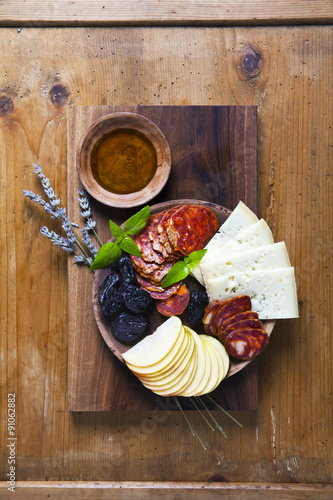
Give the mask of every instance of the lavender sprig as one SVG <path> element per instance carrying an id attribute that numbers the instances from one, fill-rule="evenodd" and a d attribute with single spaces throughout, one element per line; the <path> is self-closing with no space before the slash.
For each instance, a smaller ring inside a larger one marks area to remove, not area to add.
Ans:
<path id="1" fill-rule="evenodd" d="M 82 240 L 90 252 L 93 256 L 95 258 L 98 252 L 98 250 L 95 246 L 91 240 L 91 239 L 86 228 L 83 228 L 81 231 L 83 236 Z"/>
<path id="2" fill-rule="evenodd" d="M 31 200 L 39 204 L 46 212 L 50 214 L 51 218 L 59 220 L 66 235 L 66 238 L 49 229 L 45 226 L 41 228 L 41 233 L 52 241 L 56 245 L 68 252 L 76 254 L 75 262 L 91 265 L 98 252 L 88 233 L 89 229 L 93 231 L 100 245 L 102 245 L 95 230 L 96 222 L 91 219 L 92 214 L 88 194 L 83 190 L 79 191 L 81 198 L 78 198 L 82 210 L 81 215 L 87 220 L 85 228 L 82 231 L 82 239 L 73 227 L 79 228 L 78 225 L 69 221 L 65 208 L 60 206 L 61 200 L 56 195 L 50 183 L 50 181 L 43 173 L 41 168 L 38 164 L 34 164 L 34 173 L 39 177 L 48 200 L 47 202 L 40 196 L 28 190 L 23 190 L 23 194 Z"/>
<path id="3" fill-rule="evenodd" d="M 90 202 L 88 194 L 84 188 L 82 188 L 79 192 L 80 196 L 78 199 L 80 207 L 82 210 L 82 212 L 80 212 L 81 216 L 87 220 L 85 228 L 88 231 L 93 231 L 94 234 L 101 247 L 102 243 L 95 229 L 96 227 L 96 223 L 91 217 L 92 215 Z"/>
<path id="4" fill-rule="evenodd" d="M 73 243 L 68 240 L 68 239 L 64 238 L 53 231 L 49 231 L 47 227 L 43 226 L 40 231 L 43 235 L 49 238 L 53 243 L 57 245 L 64 250 L 71 253 L 75 250 L 74 249 Z"/>

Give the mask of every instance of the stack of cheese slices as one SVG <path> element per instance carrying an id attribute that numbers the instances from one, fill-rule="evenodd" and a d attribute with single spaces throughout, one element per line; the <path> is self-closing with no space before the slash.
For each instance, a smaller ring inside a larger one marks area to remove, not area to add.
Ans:
<path id="1" fill-rule="evenodd" d="M 218 386 L 229 370 L 229 357 L 223 345 L 215 338 L 205 335 L 199 335 L 191 329 L 183 325 L 179 317 L 172 316 L 159 326 L 154 333 L 146 337 L 122 355 L 127 366 L 137 377 L 143 385 L 155 393 L 162 396 L 182 396 L 187 397 L 203 395 L 212 391 Z"/>
<path id="2" fill-rule="evenodd" d="M 286 247 L 284 242 L 274 243 L 272 233 L 266 222 L 262 219 L 258 220 L 257 216 L 241 201 L 237 206 L 215 235 L 206 246 L 207 252 L 199 265 L 193 270 L 192 274 L 200 283 L 206 287 L 210 301 L 217 300 L 226 300 L 235 296 L 244 295 L 250 296 L 252 303 L 252 310 L 258 313 L 260 319 L 298 318 L 298 307 L 294 269 L 291 265 Z"/>

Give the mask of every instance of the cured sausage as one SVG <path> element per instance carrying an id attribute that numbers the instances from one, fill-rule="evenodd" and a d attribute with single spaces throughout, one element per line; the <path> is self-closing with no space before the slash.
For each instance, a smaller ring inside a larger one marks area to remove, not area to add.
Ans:
<path id="1" fill-rule="evenodd" d="M 231 298 L 226 301 L 222 302 L 216 313 L 215 318 L 216 331 L 218 331 L 224 321 L 225 321 L 236 314 L 251 310 L 251 300 L 249 296 L 243 295 L 244 296 L 239 296 Z"/>
<path id="2" fill-rule="evenodd" d="M 179 284 L 174 285 L 164 288 L 158 284 L 154 284 L 145 278 L 137 274 L 137 280 L 141 288 L 145 290 L 150 294 L 151 298 L 158 300 L 163 300 L 167 298 L 176 293 L 180 286 Z"/>
<path id="3" fill-rule="evenodd" d="M 185 310 L 189 302 L 190 294 L 186 286 L 183 284 L 174 295 L 165 300 L 158 300 L 156 304 L 158 311 L 163 315 L 169 317 L 175 315 L 181 315 Z"/>
<path id="4" fill-rule="evenodd" d="M 177 212 L 181 207 L 182 206 L 178 205 L 169 209 L 164 212 L 162 217 L 157 225 L 157 232 L 159 236 L 160 243 L 163 245 L 169 244 L 168 237 L 167 232 L 166 234 L 166 229 L 168 226 L 171 218 L 173 214 Z M 171 250 L 171 245 L 170 248 Z"/>
<path id="5" fill-rule="evenodd" d="M 228 354 L 234 358 L 240 360 L 251 360 L 255 357 L 260 354 L 269 342 L 269 338 L 266 332 L 261 329 L 248 328 L 246 329 L 235 330 L 226 337 L 224 341 L 224 346 Z"/>
<path id="6" fill-rule="evenodd" d="M 185 255 L 188 255 L 194 251 L 204 248 L 208 242 L 216 232 L 219 226 L 218 218 L 211 210 L 205 207 L 196 205 L 184 205 L 172 215 L 166 227 L 162 219 L 161 224 L 164 227 L 169 240 L 173 248 Z"/>
<path id="7" fill-rule="evenodd" d="M 204 328 L 207 334 L 213 336 L 217 336 L 217 328 L 215 322 L 215 316 L 218 309 L 221 305 L 223 303 L 219 300 L 215 300 L 215 301 L 210 302 L 206 307 L 204 311 L 203 320 L 202 318 Z"/>
<path id="8" fill-rule="evenodd" d="M 132 237 L 133 240 L 137 245 L 140 250 L 142 255 L 142 259 L 147 262 L 154 262 L 160 264 L 164 262 L 164 256 L 153 248 L 149 235 L 151 228 L 158 224 L 161 218 L 161 213 L 150 216 L 147 220 L 145 228 L 143 229 L 137 234 Z"/>
<path id="9" fill-rule="evenodd" d="M 238 313 L 222 322 L 223 327 L 226 327 L 236 322 L 241 321 L 248 319 L 258 319 L 258 315 L 256 312 L 252 311 L 245 311 L 241 313 Z"/>
<path id="10" fill-rule="evenodd" d="M 217 335 L 218 339 L 223 343 L 226 337 L 231 333 L 236 330 L 248 329 L 249 328 L 262 329 L 262 324 L 260 320 L 258 319 L 244 319 L 244 320 L 232 322 L 232 323 L 226 326 L 223 323 L 222 325 L 218 330 Z"/>

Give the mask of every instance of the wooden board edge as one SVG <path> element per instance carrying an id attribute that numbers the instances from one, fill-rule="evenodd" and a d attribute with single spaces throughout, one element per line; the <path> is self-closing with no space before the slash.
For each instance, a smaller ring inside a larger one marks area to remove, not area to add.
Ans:
<path id="1" fill-rule="evenodd" d="M 333 23 L 333 8 L 330 0 L 301 0 L 279 0 L 272 2 L 265 0 L 257 0 L 247 3 L 242 0 L 227 1 L 223 2 L 217 0 L 209 2 L 205 0 L 192 0 L 173 2 L 169 0 L 162 0 L 157 3 L 155 0 L 143 0 L 139 2 L 106 0 L 92 2 L 85 0 L 69 2 L 67 0 L 26 2 L 25 0 L 8 0 L 3 3 L 0 15 L 0 26 L 7 26 L 113 26 L 152 26 L 175 25 L 181 26 L 220 25 L 240 25 L 329 24 Z"/>
<path id="2" fill-rule="evenodd" d="M 261 483 L 241 482 L 193 482 L 153 481 L 49 481 L 16 481 L 15 486 L 16 492 L 29 494 L 33 491 L 41 493 L 44 491 L 47 493 L 51 490 L 56 490 L 61 494 L 66 491 L 80 490 L 82 491 L 121 490 L 127 491 L 132 490 L 146 491 L 161 490 L 186 491 L 191 490 L 228 491 L 276 491 L 293 493 L 300 492 L 326 493 L 331 495 L 333 492 L 333 485 L 322 483 L 269 483 L 265 482 Z M 8 481 L 0 481 L 0 496 L 8 487 Z"/>

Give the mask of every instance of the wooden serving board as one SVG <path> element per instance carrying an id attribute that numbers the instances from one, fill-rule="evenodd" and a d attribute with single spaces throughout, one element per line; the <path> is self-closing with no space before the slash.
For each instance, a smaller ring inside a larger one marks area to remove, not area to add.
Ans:
<path id="1" fill-rule="evenodd" d="M 170 145 L 172 158 L 171 174 L 168 183 L 151 205 L 165 201 L 179 199 L 192 199 L 209 201 L 231 209 L 241 200 L 256 213 L 257 207 L 257 119 L 256 106 L 73 106 L 68 109 L 67 167 L 68 171 L 67 205 L 70 220 L 78 223 L 82 221 L 77 200 L 80 185 L 76 169 L 76 149 L 82 134 L 97 119 L 112 112 L 127 111 L 138 113 L 150 119 L 161 129 Z M 87 268 L 69 264 L 68 274 L 68 402 L 70 411 L 136 411 L 176 409 L 171 399 L 158 397 L 144 388 L 122 363 L 110 351 L 98 330 L 93 313 L 92 298 L 92 275 Z M 248 367 L 223 382 L 213 396 L 226 410 L 255 410 L 258 406 L 258 379 L 257 360 L 253 361 Z M 104 206 L 92 199 L 93 216 L 97 223 L 98 233 L 104 243 L 111 237 L 107 220 L 111 219 L 120 224 L 139 209 L 117 209 Z M 184 408 L 194 409 L 183 397 Z"/>

